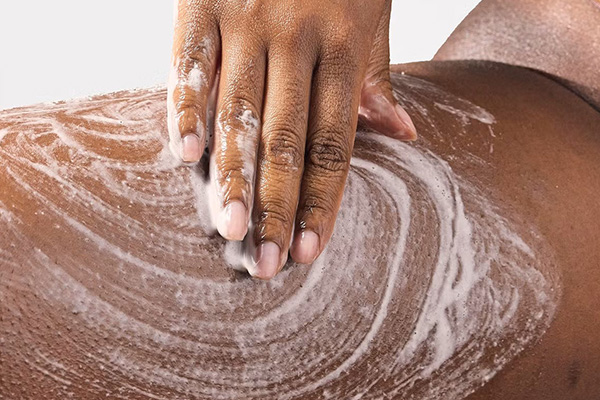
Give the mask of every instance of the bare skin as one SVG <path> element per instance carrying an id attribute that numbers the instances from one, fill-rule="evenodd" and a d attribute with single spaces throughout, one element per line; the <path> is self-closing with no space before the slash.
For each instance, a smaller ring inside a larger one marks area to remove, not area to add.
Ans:
<path id="1" fill-rule="evenodd" d="M 507 1 L 485 0 L 466 18 L 437 53 L 435 60 L 449 60 L 472 59 L 496 61 L 538 70 L 575 92 L 596 109 L 600 111 L 600 69 L 597 64 L 600 54 L 600 2 L 596 0 L 552 1 Z M 566 244 L 569 258 L 583 257 L 590 269 L 565 271 L 565 281 L 578 280 L 574 276 L 580 273 L 587 278 L 570 289 L 566 286 L 564 304 L 573 303 L 572 313 L 563 309 L 542 344 L 514 364 L 513 368 L 501 374 L 472 398 L 491 399 L 503 396 L 507 398 L 558 398 L 581 399 L 596 398 L 600 391 L 595 382 L 599 361 L 597 315 L 591 315 L 582 310 L 596 309 L 589 301 L 597 293 L 600 282 L 596 274 L 598 267 L 598 253 L 584 245 L 582 249 L 576 243 Z M 600 179 L 597 172 L 590 174 L 592 186 L 587 186 L 587 171 L 582 170 L 578 173 L 571 173 L 578 185 L 573 188 L 571 199 L 562 204 L 583 215 L 593 211 L 599 202 L 586 194 L 587 188 L 595 187 Z M 581 235 L 581 242 L 598 241 L 597 229 L 590 224 L 587 232 Z M 524 371 L 535 371 L 536 378 L 531 377 L 521 385 L 509 384 L 529 375 Z M 556 219 L 567 219 L 571 213 L 558 209 L 554 211 Z M 591 139 L 597 143 L 599 123 L 591 127 Z M 564 126 L 564 136 L 570 138 L 570 126 Z M 579 208 L 573 205 L 572 201 L 581 201 Z M 555 346 L 560 347 L 559 351 L 549 350 Z"/>
<path id="2" fill-rule="evenodd" d="M 600 68 L 598 68 L 598 58 L 600 54 L 600 3 L 596 0 L 577 0 L 567 1 L 555 0 L 529 1 L 511 0 L 505 1 L 485 0 L 463 21 L 435 56 L 434 60 L 454 60 L 473 59 L 493 61 L 530 68 L 547 74 L 579 94 L 598 109 L 600 109 Z"/>
<path id="3" fill-rule="evenodd" d="M 499 172 L 493 176 L 490 185 L 501 187 L 509 204 L 518 203 L 527 208 L 524 214 L 552 236 L 552 246 L 557 252 L 564 286 L 563 297 L 555 320 L 538 345 L 525 352 L 488 384 L 468 398 L 473 399 L 588 399 L 598 397 L 600 386 L 596 378 L 600 373 L 600 343 L 597 332 L 600 328 L 600 316 L 595 304 L 600 283 L 600 248 L 599 244 L 600 232 L 595 215 L 600 215 L 600 206 L 596 198 L 600 193 L 600 167 L 597 160 L 600 149 L 600 114 L 574 95 L 559 95 L 553 90 L 547 91 L 540 89 L 548 84 L 531 73 L 498 66 L 480 74 L 479 65 L 473 62 L 466 69 L 464 62 L 430 62 L 402 68 L 412 75 L 422 76 L 470 99 L 494 103 L 502 113 L 498 128 L 503 136 L 502 145 L 494 148 L 493 158 Z M 507 74 L 521 75 L 517 82 L 503 81 Z M 576 122 L 577 116 L 584 116 L 584 120 Z M 537 95 L 547 96 L 544 100 Z M 424 129 L 417 123 L 417 129 Z"/>
<path id="4" fill-rule="evenodd" d="M 265 279 L 273 277 L 287 260 L 288 250 L 296 262 L 311 264 L 324 249 L 332 233 L 348 171 L 358 117 L 367 126 L 389 136 L 404 140 L 415 140 L 416 132 L 408 114 L 394 101 L 389 80 L 389 24 L 391 0 L 361 1 L 328 1 L 266 0 L 247 2 L 228 1 L 180 0 L 178 5 L 169 93 L 169 126 L 172 150 L 187 163 L 197 163 L 202 155 L 207 131 L 213 130 L 209 113 L 214 111 L 214 139 L 210 142 L 215 217 L 218 230 L 225 239 L 240 241 L 244 238 L 251 222 L 256 266 L 253 270 L 257 277 Z"/>
<path id="5" fill-rule="evenodd" d="M 139 172 L 138 167 L 159 158 L 162 146 L 156 139 L 164 128 L 164 92 L 109 95 L 90 101 L 0 112 L 0 214 L 5 228 L 0 233 L 0 395 L 10 398 L 62 399 L 71 396 L 86 398 L 214 398 L 215 393 L 225 398 L 240 389 L 244 398 L 279 398 L 296 384 L 315 379 L 314 369 L 302 375 L 290 374 L 288 380 L 267 386 L 269 378 L 283 371 L 307 350 L 300 346 L 276 363 L 278 347 L 323 325 L 327 333 L 304 346 L 317 348 L 313 355 L 336 359 L 346 355 L 328 350 L 345 341 L 349 325 L 361 334 L 360 313 L 333 312 L 333 318 L 316 318 L 283 339 L 275 332 L 259 331 L 258 340 L 269 343 L 271 352 L 239 345 L 257 338 L 238 335 L 243 324 L 255 318 L 260 322 L 275 307 L 300 293 L 310 269 L 294 264 L 272 283 L 249 280 L 225 267 L 224 242 L 186 222 L 194 212 L 187 190 L 174 188 L 173 178 L 188 176 L 181 168 Z M 600 247 L 600 215 L 599 112 L 569 88 L 532 70 L 484 62 L 446 61 L 394 67 L 393 71 L 406 73 L 411 78 L 394 79 L 403 94 L 413 78 L 424 80 L 445 91 L 401 99 L 415 117 L 415 123 L 426 148 L 444 158 L 462 177 L 478 181 L 483 191 L 499 201 L 498 206 L 519 216 L 546 240 L 550 267 L 557 268 L 560 298 L 549 327 L 488 381 L 475 379 L 471 399 L 590 399 L 599 396 L 600 355 L 598 299 Z M 417 284 L 409 286 L 385 321 L 393 328 L 382 340 L 384 345 L 367 351 L 364 364 L 335 380 L 327 393 L 350 398 L 358 386 L 365 384 L 370 388 L 363 398 L 447 398 L 434 383 L 394 392 L 394 379 L 377 379 L 368 373 L 405 334 L 411 336 L 409 318 Z M 462 102 L 448 101 L 448 94 L 467 100 L 494 115 L 493 141 L 486 125 L 461 117 Z M 427 255 L 427 242 L 435 233 L 434 225 L 424 224 L 411 243 L 417 255 Z M 235 288 L 216 297 L 187 285 L 198 280 Z M 362 298 L 350 296 L 352 285 L 335 287 L 344 304 L 376 301 L 377 290 Z M 361 269 L 375 277 L 389 264 L 386 249 Z M 415 284 L 426 278 L 427 262 L 409 264 Z M 213 321 L 228 328 L 219 335 L 204 336 L 203 324 Z M 370 141 L 358 135 L 354 153 L 363 157 Z M 356 244 L 352 231 L 340 233 L 348 253 Z M 496 345 L 500 350 L 521 345 L 518 339 L 507 337 Z M 393 235 L 394 220 L 383 218 L 380 228 L 387 236 Z M 334 261 L 326 267 L 325 277 L 346 267 Z M 195 376 L 216 366 L 216 373 L 203 381 Z M 324 398 L 326 393 L 319 388 L 301 398 Z M 226 309 L 207 314 L 206 308 L 221 301 Z M 264 358 L 268 363 L 255 371 L 255 358 Z M 237 380 L 224 384 L 223 377 L 232 371 Z M 238 300 L 245 288 L 251 294 L 240 306 Z M 352 316 L 348 325 L 339 325 L 339 318 Z M 313 290 L 311 300 L 318 300 L 323 292 Z M 538 311 L 526 308 L 525 321 Z M 374 237 L 368 244 L 376 247 L 382 237 Z M 119 115 L 133 124 L 121 127 Z M 261 379 L 244 381 L 254 371 Z M 270 396 L 255 393 L 258 388 L 270 391 Z M 200 395 L 206 387 L 214 388 L 212 394 Z M 353 282 L 367 284 L 358 273 Z M 138 330 L 132 330 L 129 321 L 137 321 Z M 169 196 L 156 189 L 170 188 Z M 373 194 L 374 203 L 384 197 Z"/>
<path id="6" fill-rule="evenodd" d="M 279 330 L 243 330 L 260 322 L 301 293 L 307 277 L 317 269 L 294 264 L 270 283 L 248 279 L 225 266 L 224 241 L 187 222 L 195 213 L 186 183 L 188 169 L 169 167 L 161 154 L 160 133 L 164 128 L 164 92 L 119 93 L 72 104 L 18 109 L 1 113 L 0 202 L 4 229 L 0 234 L 0 393 L 10 399 L 115 398 L 280 398 L 301 385 L 308 385 L 349 357 L 345 351 L 337 351 L 347 340 L 348 331 L 368 334 L 357 305 L 376 303 L 382 292 L 373 289 L 360 298 L 350 295 L 356 284 L 369 285 L 388 268 L 389 256 L 375 257 L 357 269 L 348 284 L 327 285 L 311 290 L 308 305 L 317 305 L 330 287 L 346 308 L 320 313 L 281 338 Z M 532 71 L 490 63 L 436 62 L 396 67 L 414 78 L 395 79 L 403 94 L 416 77 L 444 90 L 402 99 L 411 110 L 426 148 L 447 160 L 449 166 L 467 180 L 474 179 L 505 210 L 520 216 L 527 225 L 531 224 L 552 250 L 547 254 L 535 246 L 544 268 L 555 268 L 560 278 L 554 290 L 561 294 L 551 324 L 488 382 L 476 377 L 462 395 L 472 392 L 472 399 L 590 399 L 600 393 L 597 377 L 600 373 L 600 317 L 596 303 L 600 274 L 599 218 L 600 214 L 599 113 L 576 95 L 555 82 Z M 432 392 L 457 386 L 457 382 L 422 380 L 422 384 L 396 391 L 403 368 L 381 381 L 371 368 L 390 354 L 385 351 L 412 336 L 412 313 L 421 306 L 412 302 L 420 283 L 403 290 L 384 321 L 390 328 L 378 346 L 370 346 L 357 365 L 324 388 L 318 385 L 296 398 L 322 399 L 326 390 L 343 398 L 357 394 L 356 389 L 369 388 L 363 398 L 429 398 Z M 414 282 L 429 281 L 428 243 L 436 240 L 436 224 L 426 219 L 408 242 L 419 262 L 406 264 Z M 494 116 L 494 136 L 477 120 L 461 122 L 461 103 L 448 98 L 448 93 L 471 102 Z M 367 239 L 370 248 L 391 235 L 397 220 L 372 216 L 386 235 Z M 279 348 L 320 328 L 325 333 L 288 353 Z M 378 162 L 375 156 L 365 156 L 369 144 L 367 133 L 358 136 L 355 152 L 364 159 Z M 323 277 L 348 275 L 335 258 L 324 268 Z M 347 252 L 357 245 L 352 231 L 333 240 Z M 310 372 L 291 369 L 297 359 L 311 363 L 313 357 L 320 360 Z M 510 336 L 494 345 L 500 350 L 521 346 L 521 341 Z M 446 363 L 431 376 L 443 376 L 453 363 Z M 539 311 L 524 305 L 524 321 Z M 484 334 L 468 344 L 477 346 L 489 340 Z M 428 358 L 416 355 L 413 363 L 425 366 Z M 418 209 L 427 209 L 427 204 L 416 199 Z M 371 193 L 373 203 L 386 197 Z M 159 161 L 159 170 L 145 168 Z M 352 222 L 353 214 L 340 222 Z M 450 360 L 460 363 L 460 354 Z"/>

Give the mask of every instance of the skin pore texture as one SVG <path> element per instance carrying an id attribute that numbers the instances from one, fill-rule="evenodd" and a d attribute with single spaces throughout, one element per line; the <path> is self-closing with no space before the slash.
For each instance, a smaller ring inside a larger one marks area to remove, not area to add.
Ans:
<path id="1" fill-rule="evenodd" d="M 222 237 L 232 241 L 245 241 L 250 273 L 257 278 L 269 279 L 279 272 L 290 254 L 296 262 L 311 264 L 324 249 L 332 233 L 349 169 L 357 121 L 385 135 L 403 140 L 414 140 L 417 133 L 408 114 L 394 100 L 389 79 L 389 22 L 392 0 L 260 0 L 244 1 L 222 0 L 176 0 L 173 49 L 167 99 L 169 143 L 175 159 L 193 166 L 201 159 L 207 142 L 211 182 L 209 186 L 211 217 Z"/>
<path id="2" fill-rule="evenodd" d="M 597 70 L 597 56 L 567 65 L 553 74 L 547 69 L 553 50 L 544 48 L 536 63 L 548 76 L 527 69 L 487 62 L 445 61 L 393 67 L 392 81 L 396 99 L 411 114 L 421 138 L 410 145 L 363 130 L 358 131 L 340 214 L 329 246 L 312 267 L 290 263 L 269 283 L 253 279 L 233 269 L 246 261 L 240 246 L 220 238 L 211 219 L 212 158 L 190 168 L 173 159 L 167 137 L 167 89 L 159 88 L 0 111 L 0 399 L 118 398 L 131 399 L 456 399 L 592 399 L 600 394 L 600 318 L 597 302 L 600 279 L 600 162 L 600 113 L 593 107 L 595 83 L 585 75 Z M 549 15 L 562 15 L 551 28 L 561 32 L 584 2 L 573 2 L 559 14 L 547 2 Z M 525 36 L 503 46 L 519 66 L 524 56 L 517 51 Z M 253 138 L 254 117 L 241 112 L 235 119 Z M 493 48 L 483 39 L 473 53 L 484 54 Z M 520 11 L 508 25 L 517 27 L 526 13 Z"/>
<path id="3" fill-rule="evenodd" d="M 8 399 L 117 398 L 282 399 L 363 398 L 450 399 L 589 398 L 599 392 L 600 350 L 596 336 L 600 323 L 594 303 L 600 278 L 598 232 L 600 182 L 598 112 L 563 86 L 535 72 L 491 63 L 440 62 L 397 67 L 392 77 L 396 98 L 411 114 L 420 133 L 420 140 L 411 145 L 360 130 L 336 230 L 325 253 L 312 267 L 289 263 L 277 277 L 266 283 L 230 269 L 239 259 L 234 248 L 219 236 L 206 218 L 207 200 L 197 188 L 210 184 L 207 161 L 191 169 L 172 160 L 165 132 L 165 89 L 125 92 L 83 100 L 0 112 L 0 327 L 0 393 Z"/>
<path id="4" fill-rule="evenodd" d="M 435 60 L 460 60 L 471 59 L 495 61 L 534 69 L 545 73 L 570 88 L 600 110 L 600 69 L 597 61 L 600 56 L 600 3 L 596 0 L 485 0 L 463 21 L 436 55 Z"/>

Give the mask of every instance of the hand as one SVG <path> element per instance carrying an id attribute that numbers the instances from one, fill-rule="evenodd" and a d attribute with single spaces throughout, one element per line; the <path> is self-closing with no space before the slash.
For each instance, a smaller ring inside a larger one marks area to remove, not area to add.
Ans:
<path id="1" fill-rule="evenodd" d="M 349 168 L 358 116 L 365 125 L 386 135 L 405 140 L 416 139 L 415 128 L 407 114 L 394 100 L 389 79 L 389 46 L 388 29 L 392 0 L 180 0 L 177 9 L 168 102 L 170 143 L 172 151 L 186 163 L 198 162 L 203 152 L 207 127 L 207 110 L 211 110 L 211 91 L 216 97 L 214 140 L 210 157 L 210 172 L 218 209 L 217 228 L 223 237 L 230 240 L 243 240 L 252 217 L 256 267 L 252 274 L 267 280 L 276 274 L 287 260 L 288 247 L 294 260 L 300 263 L 312 263 L 323 250 L 331 236 Z"/>

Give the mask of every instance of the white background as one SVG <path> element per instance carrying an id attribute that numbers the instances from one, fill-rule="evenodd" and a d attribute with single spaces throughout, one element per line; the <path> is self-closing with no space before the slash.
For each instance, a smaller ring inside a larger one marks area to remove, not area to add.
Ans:
<path id="1" fill-rule="evenodd" d="M 172 30 L 172 0 L 104 0 L 100 1 L 80 0 L 0 0 L 0 109 L 42 102 L 60 100 L 125 89 L 151 86 L 165 82 L 169 65 Z M 394 0 L 390 34 L 392 63 L 429 60 L 448 36 L 479 0 Z"/>

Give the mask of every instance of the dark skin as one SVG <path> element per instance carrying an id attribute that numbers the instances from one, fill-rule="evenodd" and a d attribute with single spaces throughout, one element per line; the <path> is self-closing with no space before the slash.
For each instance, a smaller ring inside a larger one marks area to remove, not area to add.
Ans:
<path id="1" fill-rule="evenodd" d="M 556 148 L 544 150 L 557 155 L 563 162 L 556 162 L 551 156 L 547 161 L 558 167 L 552 175 L 565 177 L 556 182 L 562 194 L 548 205 L 559 205 L 552 213 L 552 218 L 566 234 L 554 245 L 564 253 L 565 260 L 582 259 L 575 268 L 564 272 L 563 278 L 565 283 L 564 306 L 553 325 L 539 346 L 516 361 L 513 368 L 504 371 L 488 385 L 471 398 L 494 399 L 502 394 L 507 398 L 553 398 L 588 399 L 597 397 L 600 391 L 595 381 L 600 363 L 599 321 L 593 300 L 597 295 L 600 284 L 597 243 L 600 237 L 595 216 L 598 208 L 597 193 L 600 175 L 591 160 L 598 157 L 599 125 L 596 121 L 589 126 L 590 132 L 585 137 L 573 136 L 570 125 L 564 126 L 563 139 L 555 143 Z M 580 0 L 565 2 L 553 0 L 533 1 L 506 1 L 486 0 L 481 3 L 461 24 L 436 55 L 435 60 L 458 60 L 467 58 L 496 61 L 538 70 L 576 93 L 596 109 L 600 111 L 600 70 L 598 63 L 600 52 L 600 3 L 596 0 Z M 545 135 L 534 137 L 528 135 L 515 140 L 521 142 L 547 140 Z M 575 151 L 571 160 L 563 160 L 570 148 Z M 580 166 L 577 173 L 563 163 Z M 568 108 L 556 110 L 562 115 L 569 112 Z M 538 158 L 529 156 L 527 164 Z M 571 177 L 573 183 L 567 183 L 567 176 Z M 591 152 L 582 148 L 591 145 Z M 518 386 L 509 382 L 524 382 Z M 559 229 L 556 224 L 548 229 Z M 581 220 L 592 217 L 590 221 Z"/>
<path id="2" fill-rule="evenodd" d="M 487 385 L 468 398 L 475 399 L 589 399 L 599 395 L 600 387 L 596 378 L 600 373 L 600 341 L 597 333 L 600 329 L 600 317 L 596 305 L 597 293 L 600 286 L 600 230 L 597 222 L 600 215 L 600 167 L 596 161 L 600 150 L 600 137 L 597 133 L 600 122 L 600 114 L 575 95 L 533 72 L 508 67 L 482 68 L 478 65 L 461 62 L 432 62 L 398 67 L 408 74 L 423 77 L 497 112 L 498 122 L 497 128 L 504 138 L 491 156 L 497 168 L 490 185 L 500 188 L 509 204 L 525 210 L 525 215 L 550 235 L 551 245 L 556 251 L 564 285 L 562 302 L 555 320 L 538 345 L 523 353 Z M 542 189 L 533 190 L 532 182 L 540 182 Z"/>
<path id="3" fill-rule="evenodd" d="M 552 0 L 530 1 L 510 0 L 506 1 L 494 0 L 482 1 L 471 14 L 470 13 L 436 54 L 434 60 L 450 60 L 473 59 L 495 61 L 530 68 L 546 74 L 577 93 L 600 110 L 600 68 L 598 68 L 598 58 L 600 54 L 600 3 L 596 0 L 578 0 L 568 1 Z"/>
<path id="4" fill-rule="evenodd" d="M 597 222 L 600 218 L 600 167 L 598 163 L 600 114 L 575 94 L 553 81 L 534 72 L 508 66 L 468 62 L 433 62 L 393 68 L 429 81 L 488 110 L 497 119 L 493 130 L 498 134 L 493 153 L 478 141 L 488 130 L 474 123 L 466 134 L 452 139 L 454 148 L 432 136 L 429 125 L 420 120 L 415 121 L 424 139 L 431 141 L 431 150 L 442 156 L 467 148 L 490 165 L 486 169 L 477 164 L 452 161 L 451 166 L 463 176 L 476 176 L 501 198 L 505 206 L 523 216 L 538 229 L 555 253 L 554 258 L 562 283 L 562 297 L 551 325 L 538 343 L 532 343 L 483 387 L 472 395 L 472 399 L 589 399 L 600 393 L 597 377 L 600 373 L 600 343 L 597 339 L 600 323 L 596 301 L 600 278 L 600 232 Z M 3 173 L 0 182 L 0 202 L 22 222 L 10 221 L 0 239 L 4 250 L 0 267 L 0 291 L 2 295 L 0 333 L 5 340 L 0 356 L 0 393 L 7 393 L 10 398 L 63 398 L 70 392 L 90 399 L 125 393 L 130 399 L 146 399 L 146 395 L 126 389 L 136 387 L 167 398 L 183 394 L 167 387 L 148 385 L 132 376 L 119 374 L 121 364 L 101 364 L 87 355 L 96 348 L 132 348 L 147 339 L 128 332 L 107 335 L 105 329 L 114 329 L 108 319 L 99 326 L 86 326 L 85 315 L 66 305 L 48 303 L 45 286 L 31 281 L 32 276 L 63 271 L 124 313 L 167 330 L 171 324 L 160 315 L 139 311 L 138 300 L 129 299 L 127 293 L 135 292 L 145 304 L 177 311 L 179 317 L 191 322 L 203 316 L 164 291 L 173 289 L 166 280 L 156 287 L 145 287 L 148 277 L 127 274 L 128 268 L 116 269 L 115 259 L 103 246 L 97 247 L 67 226 L 60 220 L 47 220 L 52 214 L 14 182 L 11 173 Z M 147 254 L 146 242 L 120 236 L 119 221 L 101 218 L 94 222 L 86 207 L 54 186 L 39 181 L 34 169 L 25 175 L 25 183 L 38 187 L 53 204 L 100 234 L 122 243 L 129 255 L 162 265 L 165 269 L 215 281 L 237 281 L 244 278 L 227 268 L 221 259 L 172 258 L 184 249 Z M 145 227 L 169 227 L 169 218 L 139 205 L 131 208 L 102 188 L 102 182 L 78 181 L 76 170 L 81 167 L 81 158 L 69 159 L 69 152 L 47 154 L 72 165 L 74 175 L 68 178 L 73 184 L 88 186 L 109 204 L 119 205 L 133 221 L 143 221 Z M 131 152 L 117 148 L 106 154 L 106 139 L 95 139 L 82 131 L 77 134 L 89 149 L 129 164 Z M 78 373 L 72 376 L 51 366 L 51 371 L 72 383 L 66 386 L 35 368 L 36 362 L 46 365 L 37 353 L 49 355 Z M 168 362 L 160 348 L 150 348 L 143 351 L 143 359 L 177 368 L 178 364 L 188 362 L 185 352 L 168 355 Z M 63 112 L 46 114 L 74 132 L 93 127 Z M 32 133 L 32 124 L 24 131 L 13 111 L 0 119 L 0 128 Z M 6 148 L 11 157 L 29 157 L 26 148 L 13 141 L 14 136 L 5 136 L 11 145 Z M 450 125 L 456 121 L 436 107 L 426 106 L 429 116 Z M 35 248 L 41 248 L 52 262 L 43 267 L 38 266 Z M 147 131 L 160 126 L 161 114 L 143 120 Z M 164 93 L 154 93 L 132 102 L 154 101 L 163 104 Z M 208 240 L 200 232 L 187 229 L 192 240 Z M 143 179 L 132 182 L 142 191 L 152 191 L 154 183 L 145 188 Z M 14 232 L 19 232 L 19 240 L 27 239 L 27 245 L 11 247 L 15 240 Z M 69 298 L 79 296 L 66 286 L 58 292 Z M 214 251 L 222 251 L 222 241 L 210 237 Z M 243 358 L 231 359 L 217 351 L 215 357 L 225 357 L 228 363 L 242 362 Z M 191 211 L 183 205 L 168 209 L 176 213 Z M 267 283 L 245 280 L 257 290 Z M 303 271 L 297 267 L 295 276 L 302 285 Z M 16 110 L 30 116 L 38 110 Z M 337 383 L 341 388 L 347 383 L 343 377 Z M 31 384 L 22 385 L 24 375 Z M 385 268 L 376 263 L 371 268 Z M 154 146 L 148 153 L 159 151 Z M 359 137 L 357 147 L 363 146 Z M 232 318 L 244 317 L 235 313 Z"/>
<path id="5" fill-rule="evenodd" d="M 415 124 L 424 140 L 431 140 L 431 150 L 441 155 L 468 148 L 492 166 L 488 168 L 453 161 L 451 166 L 466 176 L 477 176 L 511 208 L 537 228 L 551 246 L 562 285 L 562 296 L 553 322 L 538 342 L 532 344 L 502 369 L 491 381 L 471 395 L 470 399 L 594 399 L 600 392 L 600 339 L 600 317 L 597 301 L 600 284 L 600 228 L 600 166 L 598 162 L 600 114 L 585 94 L 597 89 L 592 79 L 588 89 L 578 94 L 558 80 L 530 70 L 494 63 L 455 61 L 396 66 L 392 70 L 423 78 L 488 110 L 495 118 L 494 131 L 499 134 L 492 154 L 479 144 L 481 128 L 473 124 L 465 136 L 453 138 L 456 149 L 451 149 L 445 142 L 432 140 L 432 132 L 424 121 L 416 120 Z M 11 221 L 0 235 L 0 296 L 0 337 L 4 340 L 0 352 L 0 393 L 10 398 L 65 398 L 70 392 L 81 398 L 102 398 L 125 394 L 134 399 L 149 398 L 140 392 L 127 392 L 129 385 L 139 384 L 123 376 L 111 374 L 112 365 L 102 369 L 87 357 L 89 350 L 101 346 L 135 345 L 141 337 L 107 336 L 105 330 L 86 327 L 78 313 L 60 304 L 49 304 L 43 297 L 45 284 L 30 279 L 45 271 L 30 269 L 38 248 L 44 248 L 51 256 L 50 270 L 64 269 L 90 290 L 97 290 L 108 303 L 122 304 L 121 311 L 135 316 L 135 303 L 122 296 L 148 283 L 137 274 L 124 284 L 121 273 L 111 282 L 111 260 L 105 250 L 91 247 L 82 237 L 67 234 L 46 223 L 36 200 L 24 195 L 6 171 L 11 159 L 1 158 L 0 203 L 26 223 Z M 171 250 L 163 255 L 146 255 L 167 268 L 210 279 L 241 279 L 239 275 L 225 268 L 221 259 L 210 258 L 210 262 L 183 257 L 174 262 Z M 66 386 L 34 367 L 45 364 L 34 349 L 55 355 L 60 362 L 73 367 L 76 374 L 64 377 L 77 385 Z M 29 108 L 0 114 L 0 129 L 15 129 L 24 136 L 36 130 L 47 132 L 48 126 L 20 125 L 21 117 L 38 111 Z M 117 161 L 130 162 L 131 152 L 117 148 L 107 154 L 105 141 L 89 137 L 81 131 L 87 146 L 102 155 L 108 155 Z M 53 187 L 40 186 L 60 208 L 73 214 L 82 204 L 58 191 L 52 196 Z M 150 226 L 165 223 L 160 215 L 133 207 L 129 216 Z M 73 132 L 90 128 L 75 117 L 71 122 L 62 111 L 43 114 L 67 126 Z M 143 357 L 174 367 L 186 357 L 184 352 L 163 361 L 159 349 L 151 349 Z M 94 215 L 87 212 L 80 214 L 78 221 L 109 233 L 113 232 L 107 220 L 89 221 Z M 164 288 L 145 288 L 138 294 L 166 307 L 175 305 L 161 302 L 159 294 Z M 446 125 L 450 136 L 453 120 L 434 106 L 426 111 Z M 143 129 L 164 129 L 164 114 L 145 119 Z M 81 159 L 62 152 L 48 155 L 72 164 L 73 171 L 81 166 Z M 143 388 L 155 395 L 170 397 L 180 394 L 155 385 L 148 385 Z M 21 232 L 28 240 L 28 246 L 13 248 L 12 231 Z M 82 260 L 94 267 L 92 276 L 85 276 L 71 260 Z M 132 241 L 128 252 L 144 257 L 146 246 Z M 26 147 L 6 146 L 11 155 L 30 157 Z M 599 70 L 574 62 L 565 72 Z M 35 185 L 41 175 L 32 170 L 24 183 Z M 163 106 L 163 93 L 149 98 Z M 460 41 L 451 40 L 453 51 L 460 51 Z M 91 185 L 95 183 L 78 181 L 75 174 L 71 179 L 78 185 Z M 542 56 L 537 62 L 541 69 L 549 68 Z M 126 292 L 109 290 L 125 284 Z M 42 134 L 37 140 L 42 146 L 48 138 Z M 488 50 L 481 46 L 480 58 L 485 58 Z M 518 48 L 505 50 L 507 54 L 519 54 Z M 149 101 L 141 94 L 134 103 Z M 95 279 L 108 282 L 106 287 L 96 284 Z M 186 317 L 195 314 L 182 306 Z M 519 27 L 519 18 L 509 23 Z M 147 312 L 137 318 L 152 318 Z M 115 199 L 107 197 L 108 204 L 115 204 Z M 496 3 L 483 1 L 481 7 Z M 160 317 L 155 324 L 165 323 Z"/>
<path id="6" fill-rule="evenodd" d="M 215 110 L 216 119 L 214 144 L 211 151 L 216 202 L 213 212 L 220 235 L 229 240 L 242 240 L 247 233 L 250 220 L 254 227 L 250 251 L 256 265 L 252 272 L 259 278 L 269 279 L 279 271 L 287 259 L 288 249 L 295 262 L 312 263 L 324 249 L 332 233 L 344 186 L 352 147 L 354 127 L 359 116 L 364 125 L 383 134 L 405 140 L 416 139 L 416 131 L 409 117 L 390 95 L 388 64 L 389 60 L 388 38 L 391 1 L 364 2 L 258 1 L 244 4 L 235 1 L 179 1 L 173 51 L 173 71 L 170 89 L 169 126 L 174 150 L 184 161 L 194 163 L 201 157 L 207 125 L 206 110 Z M 592 103 L 600 104 L 600 72 L 594 67 L 600 47 L 599 5 L 596 0 L 497 1 L 484 1 L 461 25 L 438 53 L 436 59 L 484 59 L 532 68 L 551 75 Z M 253 119 L 250 132 L 240 118 L 245 113 Z M 217 85 L 219 89 L 212 103 L 210 92 Z"/>
<path id="7" fill-rule="evenodd" d="M 357 120 L 383 134 L 402 140 L 415 140 L 416 132 L 409 115 L 397 104 L 391 93 L 389 78 L 389 23 L 392 0 L 349 1 L 291 0 L 261 0 L 246 2 L 226 0 L 178 0 L 168 98 L 168 123 L 172 149 L 176 157 L 187 163 L 197 163 L 202 156 L 207 131 L 213 131 L 207 112 L 215 112 L 214 139 L 209 145 L 212 168 L 211 177 L 215 194 L 213 214 L 219 233 L 228 240 L 239 241 L 244 239 L 252 222 L 250 249 L 255 265 L 251 272 L 258 278 L 270 279 L 282 268 L 290 253 L 297 263 L 311 264 L 324 249 L 332 234 L 349 167 Z"/>

